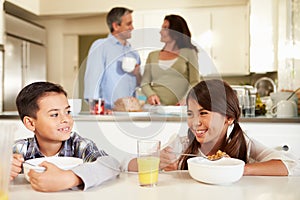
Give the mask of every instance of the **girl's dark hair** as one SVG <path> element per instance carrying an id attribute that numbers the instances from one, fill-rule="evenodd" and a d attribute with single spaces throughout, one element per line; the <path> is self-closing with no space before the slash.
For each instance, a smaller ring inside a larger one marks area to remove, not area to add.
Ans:
<path id="1" fill-rule="evenodd" d="M 181 16 L 177 15 L 169 15 L 165 16 L 164 20 L 167 20 L 169 23 L 169 28 L 167 29 L 173 30 L 169 32 L 171 37 L 175 40 L 177 45 L 179 49 L 184 48 L 189 48 L 194 49 L 197 53 L 198 51 L 198 50 L 196 46 L 191 43 L 191 34 L 186 21 Z"/>
<path id="2" fill-rule="evenodd" d="M 220 147 L 220 150 L 227 153 L 231 157 L 240 159 L 247 162 L 247 148 L 245 139 L 244 134 L 238 122 L 241 112 L 238 99 L 236 94 L 229 84 L 223 81 L 215 79 L 210 80 L 202 81 L 192 88 L 187 97 L 187 106 L 190 98 L 194 99 L 206 110 L 219 113 L 220 114 L 234 119 L 234 127 L 229 136 L 223 143 Z M 184 153 L 193 154 L 198 154 L 201 145 L 196 139 L 193 133 L 188 129 L 188 137 L 190 142 L 189 146 Z M 180 169 L 188 169 L 187 164 L 187 160 L 189 157 L 185 156 L 181 156 L 178 163 L 181 163 Z"/>
<path id="3" fill-rule="evenodd" d="M 39 109 L 38 102 L 40 98 L 45 96 L 49 93 L 54 92 L 60 94 L 64 94 L 67 98 L 67 94 L 63 88 L 59 85 L 53 83 L 47 82 L 34 82 L 24 87 L 19 93 L 16 99 L 16 104 L 20 118 L 21 118 L 22 121 L 24 117 L 27 116 L 34 118 L 36 118 L 36 114 Z"/>

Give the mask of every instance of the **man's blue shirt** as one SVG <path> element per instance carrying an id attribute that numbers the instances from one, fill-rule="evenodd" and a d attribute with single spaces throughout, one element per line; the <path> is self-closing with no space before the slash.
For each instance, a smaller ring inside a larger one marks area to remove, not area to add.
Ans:
<path id="1" fill-rule="evenodd" d="M 119 98 L 130 96 L 134 96 L 134 93 L 137 86 L 136 78 L 133 74 L 123 71 L 122 66 L 122 61 L 123 57 L 132 57 L 136 59 L 138 64 L 140 64 L 140 58 L 137 52 L 133 50 L 130 44 L 122 45 L 113 35 L 109 34 L 107 38 L 103 39 L 99 39 L 94 42 L 91 47 L 89 53 L 87 60 L 86 69 L 84 80 L 84 99 L 94 99 L 103 98 L 105 101 L 105 107 L 109 109 L 113 107 L 114 102 Z"/>

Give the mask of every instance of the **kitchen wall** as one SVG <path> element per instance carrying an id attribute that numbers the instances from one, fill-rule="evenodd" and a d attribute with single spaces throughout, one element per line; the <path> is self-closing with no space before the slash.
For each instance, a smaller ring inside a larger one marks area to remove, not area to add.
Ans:
<path id="1" fill-rule="evenodd" d="M 62 84 L 67 90 L 72 97 L 81 96 L 78 81 L 83 78 L 79 75 L 83 69 L 78 57 L 79 54 L 78 49 L 82 50 L 82 44 L 79 44 L 79 37 L 83 36 L 104 35 L 108 34 L 108 30 L 106 26 L 105 17 L 105 13 L 113 6 L 112 3 L 89 0 L 83 4 L 81 0 L 72 0 L 70 5 L 68 0 L 62 0 L 56 5 L 53 0 L 45 0 L 37 1 L 32 2 L 31 8 L 28 9 L 31 13 L 29 18 L 36 21 L 46 27 L 47 31 L 48 64 L 47 76 L 48 80 Z M 207 1 L 201 0 L 195 1 L 191 0 L 176 2 L 176 5 L 172 0 L 160 1 L 147 1 L 142 3 L 136 0 L 126 2 L 126 6 L 130 7 L 137 11 L 147 10 L 159 5 L 160 8 L 169 8 L 171 5 L 175 7 L 187 8 L 212 5 L 216 6 L 233 5 L 243 5 L 247 6 L 248 0 L 229 0 L 217 1 L 219 0 Z M 275 80 L 277 79 L 277 72 L 263 74 L 256 74 L 252 73 L 248 75 L 236 77 L 224 77 L 224 79 L 233 84 L 242 84 L 247 83 L 254 84 L 255 81 L 262 76 L 268 76 Z M 8 0 L 8 2 L 15 3 L 24 8 L 30 7 L 25 0 Z M 113 5 L 124 5 L 124 1 L 114 1 Z M 32 13 L 39 16 L 40 17 L 32 17 Z"/>
<path id="2" fill-rule="evenodd" d="M 210 1 L 198 0 L 199 1 L 190 0 L 177 2 L 174 6 L 174 1 L 168 0 L 162 2 L 157 0 L 141 2 L 136 0 L 132 1 L 128 1 L 125 5 L 124 1 L 104 2 L 90 0 L 86 1 L 78 0 L 73 1 L 67 0 L 63 0 L 56 4 L 51 1 L 43 0 L 32 2 L 29 4 L 23 0 L 6 0 L 11 4 L 16 4 L 22 9 L 29 10 L 30 14 L 26 14 L 26 17 L 39 23 L 46 27 L 47 31 L 48 68 L 47 75 L 48 80 L 62 84 L 71 96 L 75 97 L 79 95 L 79 90 L 76 90 L 78 85 L 78 75 L 82 69 L 78 60 L 78 52 L 74 49 L 79 48 L 78 43 L 78 37 L 82 35 L 108 34 L 108 30 L 105 21 L 105 13 L 112 7 L 116 5 L 123 5 L 132 8 L 136 11 L 153 9 L 158 7 L 161 9 L 170 7 L 170 5 L 175 8 L 185 8 L 209 6 L 240 5 L 246 5 L 247 0 L 214 0 Z M 18 12 L 23 15 L 25 14 L 19 10 Z M 31 15 L 38 15 L 38 18 Z M 40 9 L 37 11 L 37 6 Z"/>
<path id="3" fill-rule="evenodd" d="M 4 0 L 0 0 L 0 44 L 3 44 L 4 43 L 3 39 L 4 41 L 3 35 L 4 37 L 4 17 L 3 4 Z"/>

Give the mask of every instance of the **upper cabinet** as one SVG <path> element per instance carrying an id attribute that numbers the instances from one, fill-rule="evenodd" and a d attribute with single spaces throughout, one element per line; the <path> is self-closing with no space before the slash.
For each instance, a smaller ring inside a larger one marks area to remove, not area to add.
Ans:
<path id="1" fill-rule="evenodd" d="M 244 75 L 249 74 L 249 51 L 248 16 L 248 8 L 245 6 L 237 6 L 233 7 L 218 7 L 211 10 L 212 16 L 211 23 L 212 34 L 212 43 L 211 56 L 216 66 L 219 73 L 224 76 L 227 75 Z"/>
<path id="2" fill-rule="evenodd" d="M 276 21 L 277 23 L 276 16 L 276 7 L 275 2 L 277 1 L 271 0 L 251 0 L 250 3 L 250 72 L 262 73 L 276 71 L 277 69 L 276 56 L 277 58 L 276 45 L 277 34 L 276 27 Z"/>
<path id="3" fill-rule="evenodd" d="M 149 37 L 145 37 L 149 43 L 147 45 L 147 50 L 161 48 L 163 44 L 159 42 L 160 38 L 159 32 L 165 15 L 172 14 L 177 14 L 182 16 L 187 22 L 192 35 L 192 40 L 199 50 L 199 63 L 200 71 L 203 76 L 225 76 L 244 75 L 249 74 L 249 30 L 248 26 L 249 22 L 248 17 L 248 6 L 244 5 L 240 6 L 210 7 L 189 9 L 171 10 L 160 10 L 141 12 L 134 12 L 134 18 L 135 28 L 145 30 L 153 36 Z M 144 52 L 142 56 L 148 56 Z"/>

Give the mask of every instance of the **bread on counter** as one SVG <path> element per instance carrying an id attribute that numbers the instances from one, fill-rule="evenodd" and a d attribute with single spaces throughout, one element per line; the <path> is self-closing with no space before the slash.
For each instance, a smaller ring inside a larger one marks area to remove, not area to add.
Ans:
<path id="1" fill-rule="evenodd" d="M 123 97 L 125 98 L 121 98 L 117 99 L 114 103 L 114 107 L 113 110 L 115 111 L 132 112 L 138 112 L 142 111 L 142 106 L 140 104 L 138 99 L 134 97 Z"/>

